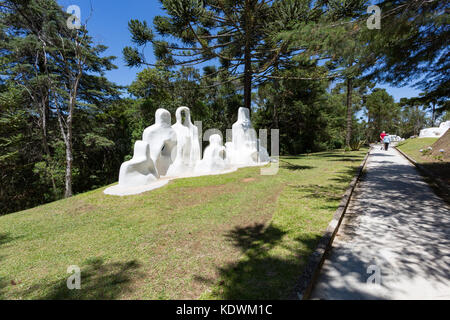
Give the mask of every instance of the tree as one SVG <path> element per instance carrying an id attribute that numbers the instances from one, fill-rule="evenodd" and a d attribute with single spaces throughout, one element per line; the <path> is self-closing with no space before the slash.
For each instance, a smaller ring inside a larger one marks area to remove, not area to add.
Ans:
<path id="1" fill-rule="evenodd" d="M 157 16 L 154 20 L 154 25 L 161 38 L 156 38 L 154 34 L 145 21 L 131 20 L 129 24 L 133 42 L 142 48 L 148 43 L 152 43 L 158 64 L 166 66 L 182 66 L 199 64 L 209 62 L 220 62 L 220 67 L 216 72 L 204 75 L 208 77 L 213 77 L 220 73 L 223 75 L 221 82 L 212 85 L 216 86 L 228 82 L 243 81 L 244 97 L 244 106 L 250 109 L 253 85 L 268 79 L 273 71 L 277 69 L 283 61 L 288 61 L 292 54 L 302 49 L 291 46 L 288 39 L 284 40 L 274 37 L 282 30 L 287 30 L 295 23 L 299 21 L 312 21 L 320 16 L 320 3 L 313 5 L 314 1 L 296 0 L 275 1 L 257 0 L 160 0 L 168 16 Z M 128 66 L 153 65 L 146 61 L 144 54 L 136 48 L 126 47 L 123 51 Z M 179 40 L 175 43 L 170 43 L 166 40 L 171 36 Z"/>
<path id="2" fill-rule="evenodd" d="M 382 32 L 377 30 L 367 30 L 364 35 L 368 45 L 368 50 L 374 54 L 378 64 L 371 74 L 374 79 L 388 82 L 400 86 L 412 83 L 418 88 L 423 90 L 426 94 L 421 97 L 422 102 L 433 100 L 438 104 L 445 105 L 448 109 L 449 88 L 450 84 L 448 74 L 450 63 L 450 57 L 448 53 L 448 48 L 450 36 L 448 2 L 436 0 L 423 1 L 419 0 L 399 0 L 395 1 L 382 1 L 378 4 L 381 8 L 382 16 L 381 20 L 382 26 Z"/>
<path id="3" fill-rule="evenodd" d="M 428 122 L 426 116 L 426 112 L 422 110 L 422 106 L 420 102 L 415 99 L 411 99 L 401 98 L 399 105 L 401 109 L 401 117 L 400 132 L 397 134 L 403 137 L 408 138 L 412 136 L 419 136 L 420 130 L 424 128 Z"/>
<path id="4" fill-rule="evenodd" d="M 368 124 L 368 131 L 367 136 L 370 141 L 378 141 L 379 134 L 384 131 L 391 134 L 399 134 L 400 124 L 399 125 L 400 113 L 400 106 L 394 102 L 394 98 L 387 93 L 385 89 L 376 88 L 365 98 L 365 106 Z"/>
<path id="5" fill-rule="evenodd" d="M 69 29 L 66 22 L 69 17 L 54 0 L 44 0 L 40 1 L 32 0 L 23 1 L 17 0 L 9 0 L 3 2 L 1 6 L 2 19 L 4 23 L 2 27 L 2 41 L 4 45 L 5 59 L 9 65 L 3 69 L 9 80 L 24 89 L 40 111 L 41 116 L 43 141 L 45 152 L 49 154 L 46 130 L 47 116 L 49 112 L 55 113 L 58 121 L 60 132 L 64 142 L 66 162 L 65 183 L 65 197 L 72 197 L 73 143 L 73 121 L 76 110 L 83 104 L 96 103 L 102 100 L 104 96 L 117 95 L 116 88 L 103 77 L 103 72 L 116 67 L 111 62 L 114 57 L 99 57 L 107 48 L 100 45 L 94 45 L 84 25 L 78 29 Z M 23 59 L 18 56 L 23 54 Z"/>

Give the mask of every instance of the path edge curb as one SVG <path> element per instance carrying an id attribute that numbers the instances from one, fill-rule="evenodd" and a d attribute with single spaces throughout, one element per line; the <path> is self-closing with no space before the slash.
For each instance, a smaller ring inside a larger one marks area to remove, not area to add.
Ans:
<path id="1" fill-rule="evenodd" d="M 360 165 L 357 172 L 347 188 L 342 198 L 338 208 L 334 214 L 333 218 L 312 254 L 310 255 L 302 274 L 297 282 L 295 289 L 296 297 L 293 299 L 305 300 L 309 299 L 311 293 L 325 259 L 326 256 L 330 250 L 335 237 L 338 231 L 357 183 L 360 179 L 366 166 L 372 148 L 370 148 L 361 164 Z"/>

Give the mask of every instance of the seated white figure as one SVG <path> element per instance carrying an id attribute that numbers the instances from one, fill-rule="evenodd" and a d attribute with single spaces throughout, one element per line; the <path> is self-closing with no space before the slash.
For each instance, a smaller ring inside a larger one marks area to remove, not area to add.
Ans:
<path id="1" fill-rule="evenodd" d="M 269 161 L 269 158 L 267 150 L 261 146 L 257 138 L 256 131 L 253 129 L 250 118 L 250 109 L 241 107 L 238 111 L 238 121 L 232 125 L 232 142 L 226 144 L 228 153 L 230 160 L 233 165 L 241 166 L 252 165 Z"/>
<path id="2" fill-rule="evenodd" d="M 192 124 L 190 114 L 189 108 L 185 107 L 179 107 L 176 112 L 176 122 L 171 128 L 176 132 L 177 140 L 176 157 L 174 162 L 169 168 L 167 172 L 167 176 L 176 176 L 188 174 L 193 171 L 197 162 L 201 159 L 198 128 Z M 185 114 L 185 119 L 183 124 L 182 115 L 183 111 Z"/>
<path id="3" fill-rule="evenodd" d="M 134 154 L 132 159 L 123 163 L 121 166 L 119 176 L 119 185 L 122 186 L 132 186 L 130 187 L 145 185 L 157 180 L 157 173 L 153 162 L 150 156 L 150 148 L 149 144 L 143 141 L 138 140 L 135 144 L 134 149 Z"/>
<path id="4" fill-rule="evenodd" d="M 175 131 L 171 127 L 171 116 L 168 110 L 160 108 L 155 112 L 155 124 L 145 129 L 143 135 L 143 141 L 149 143 L 150 147 L 150 152 L 151 158 L 155 164 L 158 179 L 161 176 L 165 176 L 170 166 L 174 161 L 176 157 L 177 136 Z"/>
<path id="5" fill-rule="evenodd" d="M 222 137 L 218 134 L 212 134 L 209 139 L 209 146 L 205 148 L 204 154 L 202 160 L 198 162 L 195 168 L 195 173 L 200 174 L 206 174 L 220 172 L 229 169 L 229 166 L 226 157 L 226 151 L 222 141 Z"/>

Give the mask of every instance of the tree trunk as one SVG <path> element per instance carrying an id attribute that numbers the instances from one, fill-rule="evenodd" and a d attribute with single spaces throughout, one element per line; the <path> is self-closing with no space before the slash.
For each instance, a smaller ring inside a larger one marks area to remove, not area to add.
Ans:
<path id="1" fill-rule="evenodd" d="M 81 77 L 81 71 L 77 76 L 74 84 L 73 89 L 69 97 L 69 107 L 67 121 L 67 133 L 65 141 L 66 147 L 66 162 L 65 185 L 65 198 L 69 198 L 73 195 L 72 188 L 72 177 L 73 159 L 72 136 L 72 124 L 74 109 L 75 108 L 77 92 L 79 81 Z"/>
<path id="2" fill-rule="evenodd" d="M 246 55 L 245 60 L 244 89 L 244 107 L 251 109 L 251 104 L 252 84 L 251 86 L 252 80 L 250 58 L 247 58 L 247 52 Z"/>
<path id="3" fill-rule="evenodd" d="M 46 161 L 48 165 L 49 164 L 51 159 L 51 156 L 48 144 L 47 133 L 47 117 L 48 103 L 49 99 L 48 96 L 44 98 L 42 98 L 41 103 L 42 131 L 42 137 L 43 149 L 44 153 L 47 157 Z M 52 184 L 53 192 L 56 200 L 57 194 L 57 192 L 55 179 L 53 173 L 50 168 L 50 177 Z"/>
<path id="4" fill-rule="evenodd" d="M 278 114 L 280 105 L 282 99 L 275 98 L 275 99 L 273 102 L 273 124 L 275 129 L 279 129 L 279 118 Z M 279 97 L 280 93 L 280 87 L 279 82 L 276 78 L 275 80 L 274 86 L 275 88 L 275 96 L 278 97 Z"/>
<path id="5" fill-rule="evenodd" d="M 346 139 L 346 146 L 349 146 L 351 141 L 352 133 L 352 125 L 353 115 L 352 98 L 353 86 L 352 79 L 348 77 L 347 82 L 347 118 Z"/>
<path id="6" fill-rule="evenodd" d="M 65 183 L 65 198 L 69 198 L 73 195 L 72 188 L 72 175 L 73 159 L 72 148 L 71 137 L 71 133 L 70 135 L 70 142 L 69 140 L 67 144 L 66 142 L 66 162 Z M 69 133 L 68 136 L 69 138 Z"/>
<path id="7" fill-rule="evenodd" d="M 432 127 L 436 126 L 435 125 L 435 103 L 431 104 L 433 105 L 432 110 Z"/>
<path id="8" fill-rule="evenodd" d="M 245 39 L 244 58 L 245 62 L 244 69 L 244 107 L 251 109 L 252 77 L 251 62 L 250 33 L 251 28 L 250 24 L 251 22 L 251 17 L 252 12 L 249 1 L 246 1 L 245 8 Z"/>

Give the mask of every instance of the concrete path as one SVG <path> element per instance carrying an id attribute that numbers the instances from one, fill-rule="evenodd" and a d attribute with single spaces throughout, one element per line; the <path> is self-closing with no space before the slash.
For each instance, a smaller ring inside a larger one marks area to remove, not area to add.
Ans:
<path id="1" fill-rule="evenodd" d="M 357 186 L 339 231 L 333 243 L 333 247 L 323 266 L 322 270 L 312 294 L 311 299 L 450 299 L 450 208 L 442 199 L 435 195 L 431 188 L 425 183 L 415 167 L 395 150 L 381 151 L 378 147 L 372 149 L 367 165 L 367 171 Z"/>

